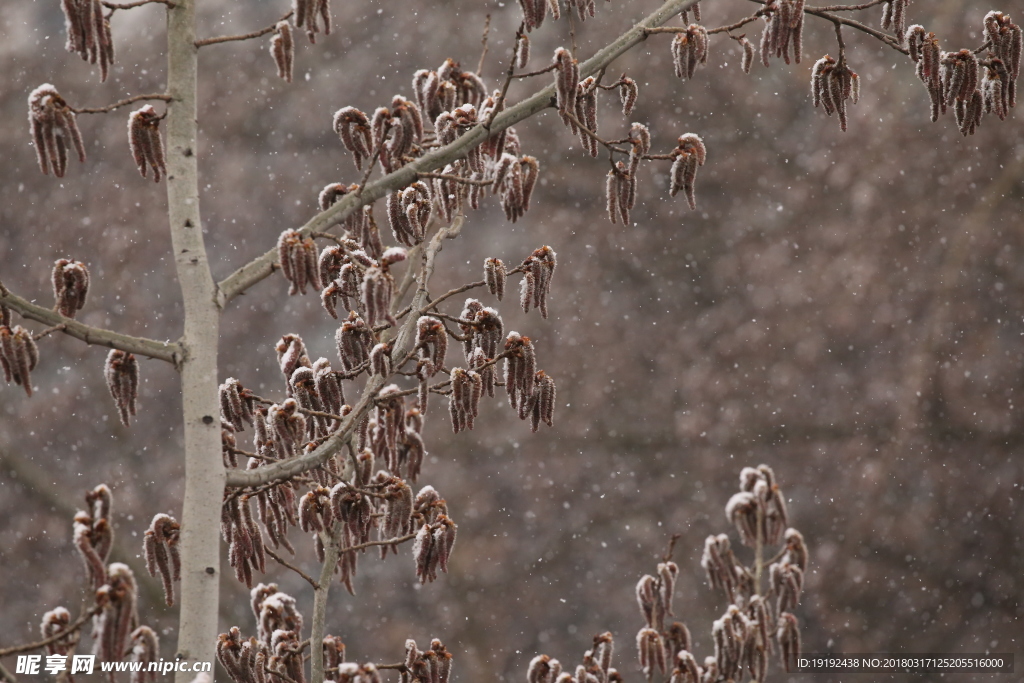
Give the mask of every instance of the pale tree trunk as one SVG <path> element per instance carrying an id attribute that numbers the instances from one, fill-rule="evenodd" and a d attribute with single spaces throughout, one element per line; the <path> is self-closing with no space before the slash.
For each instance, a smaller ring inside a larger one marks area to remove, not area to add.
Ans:
<path id="1" fill-rule="evenodd" d="M 196 103 L 197 49 L 195 45 L 195 0 L 175 0 L 175 7 L 168 9 L 168 91 L 173 98 L 167 123 L 168 209 L 177 274 L 183 297 L 185 359 L 180 365 L 183 408 L 186 475 L 181 538 L 182 566 L 180 621 L 176 656 L 180 661 L 209 662 L 214 659 L 219 599 L 219 543 L 220 513 L 225 477 L 221 456 L 217 360 L 219 309 L 215 300 L 216 288 L 208 264 L 200 220 L 196 149 Z M 195 677 L 195 673 L 177 672 L 175 683 L 186 683 Z"/>

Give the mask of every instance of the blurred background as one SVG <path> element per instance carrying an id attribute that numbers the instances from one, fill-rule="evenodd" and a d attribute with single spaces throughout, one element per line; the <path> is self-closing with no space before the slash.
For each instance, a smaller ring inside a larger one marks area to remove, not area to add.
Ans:
<path id="1" fill-rule="evenodd" d="M 707 534 L 732 531 L 723 513 L 743 466 L 772 465 L 789 501 L 791 523 L 806 537 L 812 558 L 799 615 L 806 652 L 1022 652 L 1024 402 L 1024 232 L 1024 148 L 1018 112 L 1005 122 L 986 117 L 975 137 L 961 138 L 951 114 L 929 123 L 927 94 L 909 59 L 865 35 L 845 30 L 849 61 L 864 83 L 847 134 L 809 100 L 809 70 L 819 56 L 836 50 L 832 25 L 808 16 L 803 64 L 741 71 L 736 42 L 713 35 L 708 62 L 689 83 L 674 79 L 668 36 L 654 36 L 610 67 L 610 79 L 625 71 L 641 84 L 633 119 L 650 124 L 656 152 L 668 152 L 685 131 L 702 135 L 709 156 L 697 179 L 697 212 L 668 195 L 668 163 L 644 164 L 632 226 L 611 225 L 604 212 L 605 159 L 586 156 L 552 109 L 518 126 L 525 152 L 539 158 L 543 176 L 526 218 L 510 225 L 494 200 L 469 216 L 462 237 L 443 249 L 434 293 L 480 278 L 486 256 L 516 263 L 545 243 L 558 252 L 549 320 L 516 309 L 517 277 L 500 307 L 506 327 L 534 338 L 540 366 L 558 380 L 556 424 L 533 435 L 501 399 L 486 401 L 474 431 L 453 436 L 440 398 L 426 426 L 429 459 L 419 484 L 433 484 L 447 500 L 460 531 L 449 575 L 418 587 L 408 547 L 383 562 L 370 553 L 361 560 L 355 598 L 333 589 L 327 630 L 344 638 L 352 661 L 399 662 L 406 638 L 440 638 L 455 655 L 455 678 L 524 681 L 529 660 L 539 652 L 575 664 L 597 632 L 612 630 L 619 644 L 618 667 L 630 681 L 641 679 L 631 643 L 642 624 L 633 589 L 678 532 L 676 614 L 691 628 L 700 660 L 713 651 L 710 626 L 728 605 L 708 588 L 698 560 Z M 204 227 L 216 277 L 222 278 L 312 216 L 322 186 L 361 178 L 331 128 L 332 112 L 349 104 L 369 112 L 410 91 L 412 72 L 454 58 L 471 70 L 480 58 L 485 16 L 490 15 L 489 49 L 481 74 L 498 88 L 521 12 L 513 2 L 443 0 L 414 4 L 360 0 L 334 3 L 334 32 L 313 46 L 298 33 L 295 83 L 279 81 L 265 39 L 207 47 L 201 51 L 200 161 Z M 180 336 L 181 302 L 169 256 L 165 188 L 137 175 L 126 143 L 127 110 L 78 118 L 90 158 L 59 179 L 40 175 L 29 139 L 25 98 L 36 85 L 50 81 L 77 108 L 164 88 L 163 9 L 117 11 L 112 21 L 117 60 L 105 85 L 95 69 L 64 49 L 64 24 L 58 1 L 9 0 L 0 23 L 0 280 L 15 293 L 49 306 L 52 261 L 65 256 L 87 262 L 94 280 L 81 321 L 164 340 Z M 122 428 L 101 376 L 106 351 L 55 334 L 43 340 L 31 400 L 14 384 L 0 388 L 0 648 L 35 638 L 42 613 L 60 604 L 76 612 L 85 599 L 81 563 L 71 545 L 71 519 L 86 490 L 104 481 L 114 490 L 115 559 L 131 563 L 142 586 L 141 619 L 164 635 L 164 656 L 172 654 L 177 611 L 166 608 L 140 557 L 142 534 L 156 512 L 182 513 L 180 398 L 174 369 L 143 360 L 139 416 L 130 429 Z M 288 298 L 286 281 L 275 275 L 231 304 L 222 325 L 221 372 L 268 397 L 284 393 L 273 346 L 284 333 L 301 333 L 312 355 L 334 358 L 335 325 L 312 295 Z M 1001 6 L 940 0 L 911 5 L 909 20 L 937 33 L 945 50 L 979 46 L 984 12 L 998 8 L 1024 20 L 1021 0 Z M 247 32 L 274 22 L 288 9 L 284 2 L 200 2 L 200 35 Z M 653 2 L 599 2 L 597 18 L 575 26 L 580 57 L 587 57 L 657 6 Z M 256 632 L 245 589 L 225 572 L 220 626 Z M 555 47 L 569 44 L 569 24 L 548 22 L 532 34 L 531 69 L 545 67 Z M 705 26 L 727 25 L 757 8 L 739 0 L 703 2 Z M 271 563 L 264 581 L 277 581 L 310 615 L 313 591 L 295 574 Z M 614 91 L 599 105 L 600 134 L 623 138 L 628 128 Z M 311 544 L 295 532 L 296 564 L 315 574 Z M 545 76 L 512 85 L 513 102 L 550 82 Z M 877 27 L 881 7 L 856 18 Z M 756 45 L 760 23 L 747 31 Z"/>

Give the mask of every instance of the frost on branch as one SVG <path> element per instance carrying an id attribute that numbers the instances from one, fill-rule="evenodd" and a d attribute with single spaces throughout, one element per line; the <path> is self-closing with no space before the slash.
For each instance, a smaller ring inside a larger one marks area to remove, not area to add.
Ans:
<path id="1" fill-rule="evenodd" d="M 291 84 L 293 78 L 295 47 L 290 23 L 285 20 L 277 23 L 270 44 L 269 49 L 278 70 L 278 77 Z"/>
<path id="2" fill-rule="evenodd" d="M 109 20 L 103 14 L 104 8 L 101 0 L 61 0 L 61 8 L 64 14 L 67 36 L 66 51 L 77 53 L 84 60 L 94 64 L 99 63 L 101 70 L 101 81 L 106 81 L 109 67 L 114 62 L 114 51 Z"/>
<path id="3" fill-rule="evenodd" d="M 52 168 L 55 177 L 63 177 L 67 166 L 68 148 L 73 146 L 81 162 L 85 163 L 86 155 L 85 150 L 74 112 L 51 84 L 43 84 L 31 92 L 28 99 L 30 127 L 38 161 L 42 172 L 47 175 Z"/>
<path id="4" fill-rule="evenodd" d="M 144 540 L 144 550 L 147 570 L 150 576 L 160 576 L 163 586 L 166 604 L 171 607 L 174 603 L 173 581 L 180 580 L 181 563 L 178 543 L 180 534 L 180 525 L 171 517 L 165 514 L 157 514 L 153 519 L 149 528 L 145 533 Z"/>
<path id="5" fill-rule="evenodd" d="M 128 128 L 130 148 L 133 158 L 143 178 L 147 177 L 147 167 L 152 169 L 154 181 L 159 182 L 162 173 L 165 177 L 167 173 L 163 143 L 159 131 L 159 123 L 163 117 L 157 114 L 152 105 L 146 105 L 130 114 Z"/>
<path id="6" fill-rule="evenodd" d="M 84 263 L 68 259 L 59 259 L 55 263 L 52 275 L 52 280 L 57 311 L 64 317 L 74 318 L 77 312 L 84 306 L 86 299 L 90 282 L 89 273 Z"/>
<path id="7" fill-rule="evenodd" d="M 5 381 L 9 383 L 13 381 L 16 385 L 22 386 L 28 396 L 32 395 L 31 371 L 37 366 L 39 358 L 38 347 L 31 333 L 26 329 L 19 325 L 12 328 L 7 325 L 0 325 L 0 365 L 3 369 Z"/>

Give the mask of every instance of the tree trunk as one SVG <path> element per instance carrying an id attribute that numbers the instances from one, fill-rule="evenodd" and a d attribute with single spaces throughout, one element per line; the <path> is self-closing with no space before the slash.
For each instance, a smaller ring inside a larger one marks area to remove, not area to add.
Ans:
<path id="1" fill-rule="evenodd" d="M 214 660 L 219 599 L 220 512 L 225 476 L 221 456 L 217 361 L 219 310 L 215 300 L 216 288 L 208 264 L 200 220 L 196 152 L 196 103 L 197 49 L 195 45 L 195 0 L 175 0 L 175 6 L 168 9 L 168 90 L 173 99 L 167 121 L 168 211 L 178 280 L 182 291 L 185 318 L 182 342 L 186 354 L 180 366 L 183 407 L 186 477 L 181 536 L 182 570 L 180 619 L 176 655 L 180 661 L 209 662 Z M 186 683 L 196 676 L 191 672 L 176 672 L 175 683 Z"/>

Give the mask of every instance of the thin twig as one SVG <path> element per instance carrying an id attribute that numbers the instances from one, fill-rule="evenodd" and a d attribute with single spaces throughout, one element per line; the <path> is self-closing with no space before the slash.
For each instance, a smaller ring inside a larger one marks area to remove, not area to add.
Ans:
<path id="1" fill-rule="evenodd" d="M 214 44 L 237 41 L 243 41 L 258 38 L 268 34 L 276 30 L 277 23 L 288 20 L 294 13 L 290 11 L 279 20 L 273 24 L 260 30 L 245 34 L 235 35 L 221 36 L 196 40 L 194 45 L 199 48 Z"/>
<path id="2" fill-rule="evenodd" d="M 43 338 L 54 332 L 59 331 L 63 331 L 66 329 L 65 325 L 62 323 L 47 328 L 33 335 L 33 340 L 38 341 Z"/>
<path id="3" fill-rule="evenodd" d="M 493 181 L 489 180 L 475 180 L 461 177 L 449 174 L 428 172 L 429 173 L 419 173 L 417 177 L 424 178 L 428 178 L 452 181 L 468 185 L 483 186 L 488 186 L 493 184 Z"/>
<path id="4" fill-rule="evenodd" d="M 174 99 L 170 94 L 146 94 L 133 96 L 103 107 L 93 108 L 71 108 L 77 114 L 87 114 L 108 113 L 122 107 L 139 101 L 150 100 L 158 100 L 166 102 L 170 102 Z"/>
<path id="5" fill-rule="evenodd" d="M 491 15 L 489 12 L 485 18 L 485 24 L 481 41 L 482 45 L 482 51 L 476 72 L 478 76 L 482 73 L 483 66 L 485 58 L 488 52 L 488 40 L 490 28 Z"/>
<path id="6" fill-rule="evenodd" d="M 362 544 L 342 548 L 339 550 L 343 553 L 356 551 L 371 547 L 380 546 L 392 546 L 412 540 L 416 537 L 416 534 L 408 534 L 408 535 L 387 540 L 367 542 Z"/>
<path id="7" fill-rule="evenodd" d="M 805 7 L 805 11 L 809 10 L 823 12 L 848 11 L 855 11 L 867 9 L 890 1 L 891 0 L 873 0 L 870 2 L 859 5 L 839 5 L 816 7 Z"/>
<path id="8" fill-rule="evenodd" d="M 390 129 L 390 121 L 386 121 L 383 127 L 380 138 L 377 143 L 369 159 L 369 166 L 363 176 L 354 194 L 359 197 L 365 187 L 374 169 L 380 158 L 380 155 L 383 148 L 384 142 Z"/>
<path id="9" fill-rule="evenodd" d="M 163 4 L 171 8 L 178 6 L 170 0 L 139 0 L 135 2 L 125 3 L 116 3 L 105 0 L 101 4 L 105 7 L 112 10 L 123 10 L 130 9 L 150 4 Z"/>
<path id="10" fill-rule="evenodd" d="M 489 131 L 494 120 L 498 113 L 503 109 L 508 89 L 514 76 L 516 61 L 516 52 L 519 41 L 525 34 L 525 23 L 522 21 L 517 29 L 513 43 L 512 54 L 503 84 L 498 98 L 485 121 L 481 124 L 484 129 Z"/>
<path id="11" fill-rule="evenodd" d="M 557 68 L 557 64 L 552 64 L 547 67 L 530 72 L 525 72 L 513 75 L 513 78 L 526 78 L 541 75 L 553 71 Z"/>
<path id="12" fill-rule="evenodd" d="M 27 652 L 42 648 L 52 643 L 62 639 L 80 629 L 89 619 L 103 609 L 98 605 L 94 605 L 82 613 L 78 618 L 62 631 L 42 640 L 27 644 L 0 649 L 0 657 L 10 656 L 9 655 Z"/>
<path id="13" fill-rule="evenodd" d="M 669 562 L 672 558 L 675 546 L 679 538 L 681 538 L 681 534 L 675 533 L 670 537 L 666 551 L 662 558 L 662 562 Z"/>
<path id="14" fill-rule="evenodd" d="M 268 547 L 264 550 L 269 556 L 283 566 L 295 572 L 309 583 L 316 591 L 320 587 L 319 583 L 299 568 L 291 564 Z"/>
<path id="15" fill-rule="evenodd" d="M 6 683 L 17 683 L 17 679 L 0 663 L 0 681 L 4 681 Z"/>

